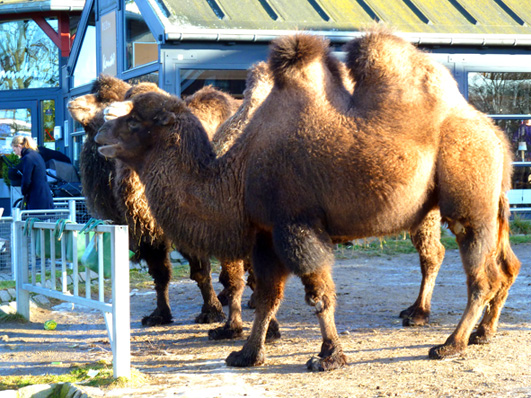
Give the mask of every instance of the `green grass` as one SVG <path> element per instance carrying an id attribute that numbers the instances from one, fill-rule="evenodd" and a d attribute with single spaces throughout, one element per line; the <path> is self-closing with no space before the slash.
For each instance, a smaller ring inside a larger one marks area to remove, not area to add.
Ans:
<path id="1" fill-rule="evenodd" d="M 349 244 L 340 244 L 336 246 L 335 254 L 338 259 L 346 259 L 355 257 L 360 254 L 372 256 L 389 256 L 406 253 L 417 253 L 407 234 L 402 234 L 390 237 L 378 238 L 370 240 L 360 240 L 351 245 Z M 444 229 L 441 238 L 441 242 L 447 250 L 459 249 L 454 236 L 450 236 Z M 531 243 L 531 234 L 526 235 L 510 235 L 510 241 L 512 245 L 527 243 Z"/>
<path id="2" fill-rule="evenodd" d="M 511 232 L 514 234 L 520 234 L 527 235 L 531 234 L 531 221 L 527 219 L 522 218 L 519 214 L 515 214 L 512 221 L 511 222 Z"/>
<path id="3" fill-rule="evenodd" d="M 28 321 L 23 316 L 18 313 L 10 314 L 12 313 L 5 313 L 2 311 L 0 311 L 0 324 L 3 323 L 27 323 Z"/>
<path id="4" fill-rule="evenodd" d="M 139 386 L 146 380 L 145 376 L 133 368 L 130 379 L 122 378 L 113 379 L 113 373 L 112 364 L 105 361 L 99 361 L 93 364 L 75 365 L 68 374 L 58 375 L 20 376 L 3 376 L 0 382 L 0 391 L 5 390 L 16 390 L 30 385 L 64 383 L 72 383 L 95 387 L 118 388 Z M 99 372 L 93 377 L 89 376 L 90 370 Z"/>

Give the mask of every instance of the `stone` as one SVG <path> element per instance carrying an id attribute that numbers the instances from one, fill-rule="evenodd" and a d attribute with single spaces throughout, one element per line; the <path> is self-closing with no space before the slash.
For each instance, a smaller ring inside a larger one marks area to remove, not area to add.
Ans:
<path id="1" fill-rule="evenodd" d="M 8 291 L 9 290 L 0 290 L 0 302 L 8 302 L 12 301 L 12 297 Z M 13 298 L 14 300 L 14 297 Z"/>

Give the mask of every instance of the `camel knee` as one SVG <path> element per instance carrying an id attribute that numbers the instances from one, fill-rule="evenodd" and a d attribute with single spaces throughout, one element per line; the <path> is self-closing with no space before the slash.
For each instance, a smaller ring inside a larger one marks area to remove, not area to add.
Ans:
<path id="1" fill-rule="evenodd" d="M 307 304 L 314 307 L 317 314 L 322 313 L 323 311 L 335 308 L 335 287 L 329 273 L 325 272 L 311 274 L 302 276 L 301 279 L 305 287 L 305 300 Z"/>

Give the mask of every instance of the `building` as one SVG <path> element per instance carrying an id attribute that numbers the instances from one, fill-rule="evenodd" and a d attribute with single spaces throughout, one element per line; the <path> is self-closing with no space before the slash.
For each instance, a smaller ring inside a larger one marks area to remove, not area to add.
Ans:
<path id="1" fill-rule="evenodd" d="M 32 69 L 15 70 L 9 62 L 10 55 L 0 43 L 0 51 L 0 138 L 7 142 L 17 127 L 6 127 L 6 119 L 16 119 L 18 124 L 30 125 L 32 134 L 42 143 L 62 150 L 77 162 L 84 135 L 82 128 L 73 123 L 65 106 L 69 99 L 89 92 L 92 80 L 102 72 L 130 81 L 153 81 L 168 92 L 186 96 L 208 83 L 236 95 L 243 93 L 247 67 L 267 57 L 268 43 L 275 37 L 304 29 L 329 38 L 334 52 L 342 57 L 342 45 L 374 23 L 384 23 L 396 30 L 398 34 L 427 51 L 452 71 L 465 98 L 492 117 L 508 133 L 519 161 L 531 161 L 531 138 L 520 135 L 522 120 L 531 119 L 531 7 L 523 0 L 396 0 L 392 1 L 374 0 L 124 0 L 60 0 L 35 1 L 0 0 L 0 38 L 17 29 L 42 29 L 40 40 L 26 43 L 28 48 L 52 49 L 47 56 L 36 54 Z M 531 189 L 528 179 L 529 167 L 519 169 L 522 173 L 520 185 Z M 29 74 L 32 78 L 28 87 L 17 81 Z M 41 67 L 53 62 L 51 70 Z"/>

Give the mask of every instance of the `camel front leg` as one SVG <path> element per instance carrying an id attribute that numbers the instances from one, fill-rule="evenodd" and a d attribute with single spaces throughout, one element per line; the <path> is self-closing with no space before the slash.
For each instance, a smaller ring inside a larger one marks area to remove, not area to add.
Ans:
<path id="1" fill-rule="evenodd" d="M 307 369 L 314 371 L 327 371 L 340 368 L 347 364 L 346 356 L 344 355 L 336 328 L 334 315 L 335 309 L 335 286 L 332 279 L 329 266 L 326 266 L 319 270 L 313 273 L 301 276 L 301 279 L 305 287 L 306 295 L 306 302 L 315 308 L 318 319 L 323 340 L 320 352 L 317 357 L 312 357 L 307 363 Z"/>
<path id="2" fill-rule="evenodd" d="M 399 316 L 403 319 L 403 326 L 421 326 L 426 325 L 429 321 L 432 294 L 435 286 L 435 281 L 445 254 L 444 246 L 440 242 L 441 217 L 438 209 L 434 209 L 428 213 L 418 228 L 411 232 L 411 240 L 419 255 L 422 278 L 419 294 L 414 304 L 401 312 Z"/>
<path id="3" fill-rule="evenodd" d="M 253 256 L 253 268 L 255 272 L 256 284 L 256 307 L 254 320 L 250 335 L 242 350 L 233 352 L 227 357 L 226 362 L 228 366 L 239 367 L 257 366 L 263 364 L 265 360 L 265 343 L 269 333 L 274 332 L 274 328 L 278 329 L 278 324 L 274 317 L 280 305 L 283 295 L 285 285 L 289 272 L 279 260 L 272 247 L 271 237 L 266 234 L 262 234 L 257 237 L 257 242 L 254 249 Z"/>

